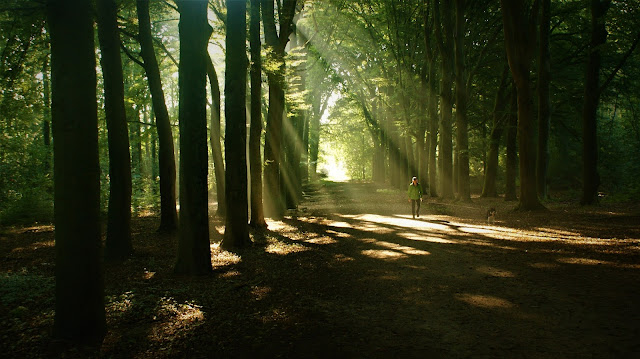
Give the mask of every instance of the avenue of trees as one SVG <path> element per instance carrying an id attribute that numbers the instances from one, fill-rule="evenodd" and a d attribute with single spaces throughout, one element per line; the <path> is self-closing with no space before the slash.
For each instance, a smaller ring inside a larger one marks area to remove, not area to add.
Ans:
<path id="1" fill-rule="evenodd" d="M 75 0 L 4 0 L 0 5 L 0 220 L 2 224 L 54 221 L 56 245 L 56 337 L 87 343 L 99 343 L 106 331 L 101 260 L 122 260 L 136 251 L 131 239 L 131 216 L 157 210 L 160 219 L 158 231 L 177 234 L 176 274 L 197 275 L 211 273 L 209 216 L 225 216 L 224 249 L 251 245 L 250 230 L 267 228 L 265 217 L 280 218 L 300 203 L 306 183 L 315 182 L 332 157 L 341 160 L 352 179 L 373 181 L 404 189 L 412 176 L 418 175 L 428 196 L 469 202 L 473 193 L 516 201 L 519 210 L 541 210 L 556 190 L 567 190 L 584 205 L 596 204 L 603 196 L 615 199 L 640 199 L 640 0 L 493 1 L 483 0 L 177 0 L 173 1 Z M 211 200 L 218 202 L 216 213 L 208 213 Z M 101 222 L 107 223 L 103 241 Z"/>

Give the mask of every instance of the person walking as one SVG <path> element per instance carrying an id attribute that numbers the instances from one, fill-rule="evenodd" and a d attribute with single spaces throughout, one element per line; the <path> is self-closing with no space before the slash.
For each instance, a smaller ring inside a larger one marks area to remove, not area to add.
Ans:
<path id="1" fill-rule="evenodd" d="M 419 217 L 419 212 L 422 199 L 422 187 L 418 181 L 417 177 L 413 177 L 411 182 L 409 185 L 407 194 L 408 194 L 410 204 L 411 202 L 412 214 L 413 218 Z"/>

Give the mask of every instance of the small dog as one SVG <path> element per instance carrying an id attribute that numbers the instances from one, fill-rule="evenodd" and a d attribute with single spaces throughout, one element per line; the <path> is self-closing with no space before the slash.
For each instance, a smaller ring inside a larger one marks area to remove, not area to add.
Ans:
<path id="1" fill-rule="evenodd" d="M 487 223 L 490 224 L 494 224 L 495 222 L 496 213 L 497 213 L 495 208 L 493 207 L 492 207 L 487 210 L 486 218 L 487 216 Z"/>

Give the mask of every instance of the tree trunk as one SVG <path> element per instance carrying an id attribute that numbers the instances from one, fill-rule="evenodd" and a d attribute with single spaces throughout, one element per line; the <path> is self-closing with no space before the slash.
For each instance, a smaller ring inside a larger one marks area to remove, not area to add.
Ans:
<path id="1" fill-rule="evenodd" d="M 436 151 L 438 143 L 438 116 L 437 112 L 438 106 L 437 85 L 435 60 L 431 54 L 428 59 L 429 65 L 428 90 L 428 103 L 427 107 L 428 117 L 428 157 L 429 167 L 428 171 L 429 179 L 429 193 L 431 197 L 437 197 L 437 170 Z"/>
<path id="2" fill-rule="evenodd" d="M 207 0 L 182 0 L 177 2 L 180 13 L 179 31 L 180 41 L 179 86 L 180 167 L 180 212 L 178 256 L 174 271 L 179 274 L 194 275 L 208 274 L 212 271 L 209 232 L 208 209 L 208 188 L 207 184 L 208 164 L 206 102 L 206 87 L 207 47 L 211 29 L 207 22 Z"/>
<path id="3" fill-rule="evenodd" d="M 141 48 L 141 55 L 143 59 L 152 100 L 153 111 L 155 114 L 159 145 L 159 151 L 158 155 L 160 179 L 161 216 L 159 231 L 164 232 L 172 232 L 176 230 L 178 225 L 176 207 L 176 169 L 173 138 L 170 119 L 164 97 L 159 68 L 153 47 L 149 13 L 149 0 L 137 0 L 137 11 L 139 26 L 139 40 Z"/>
<path id="4" fill-rule="evenodd" d="M 260 0 L 251 0 L 250 7 L 250 50 L 251 56 L 250 79 L 251 84 L 250 117 L 249 152 L 251 195 L 250 201 L 251 214 L 250 225 L 255 228 L 266 228 L 267 226 L 264 216 L 263 204 L 262 179 L 262 167 L 263 165 L 260 150 L 260 146 L 262 134 L 262 80 L 261 78 L 262 68 L 260 30 Z"/>
<path id="5" fill-rule="evenodd" d="M 583 110 L 583 191 L 581 200 L 581 204 L 588 205 L 596 203 L 598 188 L 600 184 L 600 177 L 597 169 L 598 159 L 597 128 L 597 112 L 600 95 L 599 73 L 601 65 L 601 45 L 606 42 L 607 32 L 604 20 L 604 17 L 611 3 L 611 0 L 591 0 L 590 11 L 591 9 L 591 36 L 588 54 L 585 83 Z"/>
<path id="6" fill-rule="evenodd" d="M 465 0 L 456 0 L 456 11 L 455 52 L 455 60 L 456 70 L 455 74 L 456 90 L 456 144 L 458 156 L 457 165 L 458 199 L 462 201 L 471 201 L 470 192 L 469 163 L 469 148 L 467 106 L 467 100 L 468 96 L 467 91 L 464 60 L 464 49 L 465 19 L 464 15 L 465 7 Z"/>
<path id="7" fill-rule="evenodd" d="M 551 0 L 542 0 L 542 7 L 540 23 L 540 38 L 538 60 L 538 127 L 537 162 L 536 177 L 537 175 L 537 188 L 538 194 L 541 199 L 546 200 L 548 196 L 547 187 L 547 183 L 549 156 L 549 145 L 550 115 L 551 111 L 550 106 L 550 51 L 549 46 L 550 24 L 550 7 Z"/>
<path id="8" fill-rule="evenodd" d="M 226 68 L 225 83 L 225 113 L 226 125 L 225 142 L 226 164 L 226 191 L 228 202 L 224 237 L 221 245 L 225 248 L 232 248 L 245 247 L 251 244 L 248 232 L 247 166 L 246 119 L 245 101 L 246 97 L 246 73 L 247 69 L 246 46 L 246 1 L 227 0 L 226 58 L 225 63 Z"/>
<path id="9" fill-rule="evenodd" d="M 262 14 L 266 45 L 268 49 L 268 59 L 273 65 L 274 70 L 267 72 L 269 88 L 269 103 L 267 119 L 264 153 L 265 166 L 264 171 L 264 203 L 266 212 L 275 218 L 280 218 L 284 215 L 285 199 L 282 175 L 283 167 L 282 160 L 284 101 L 284 93 L 285 47 L 289 39 L 296 0 L 285 0 L 280 11 L 280 29 L 279 34 L 276 30 L 273 0 L 262 0 Z"/>
<path id="10" fill-rule="evenodd" d="M 114 0 L 99 0 L 97 4 L 98 24 L 98 32 L 101 54 L 101 61 L 104 83 L 105 111 L 108 134 L 109 160 L 109 175 L 110 183 L 106 241 L 105 242 L 105 254 L 107 258 L 121 260 L 131 255 L 133 251 L 130 226 L 131 218 L 131 164 L 129 148 L 128 129 L 124 99 L 123 73 L 120 49 L 119 29 L 117 23 L 117 9 Z"/>
<path id="11" fill-rule="evenodd" d="M 518 171 L 517 144 L 517 131 L 518 127 L 517 104 L 517 99 L 516 90 L 514 85 L 510 95 L 511 99 L 510 110 L 508 116 L 508 121 L 506 145 L 506 172 L 505 179 L 506 183 L 505 190 L 505 201 L 516 201 L 518 200 L 516 188 L 516 179 Z"/>
<path id="12" fill-rule="evenodd" d="M 545 208 L 540 202 L 537 194 L 536 159 L 536 144 L 532 134 L 534 134 L 533 103 L 530 87 L 530 66 L 535 46 L 537 18 L 539 0 L 534 0 L 532 6 L 526 5 L 522 2 L 514 2 L 501 0 L 507 57 L 517 90 L 518 106 L 518 130 L 520 173 L 520 196 L 518 208 L 522 210 L 536 210 Z"/>
<path id="13" fill-rule="evenodd" d="M 434 14 L 437 18 L 436 23 L 436 35 L 441 56 L 441 95 L 440 110 L 441 114 L 439 130 L 440 135 L 439 158 L 441 167 L 440 178 L 441 197 L 447 199 L 453 198 L 453 188 L 452 184 L 453 178 L 452 137 L 452 115 L 453 97 L 452 92 L 453 78 L 453 70 L 452 65 L 454 60 L 453 27 L 451 19 L 451 3 L 448 1 L 443 2 L 442 14 L 440 10 L 439 2 L 434 1 Z"/>
<path id="14" fill-rule="evenodd" d="M 76 343 L 100 345 L 106 332 L 106 322 L 104 304 L 104 277 L 101 256 L 100 204 L 100 175 L 98 145 L 98 132 L 94 35 L 92 5 L 84 0 L 62 1 L 51 0 L 48 4 L 49 32 L 51 39 L 52 87 L 52 116 L 54 147 L 54 192 L 55 208 L 54 212 L 55 228 L 56 273 L 54 337 Z"/>
<path id="15" fill-rule="evenodd" d="M 220 135 L 220 121 L 221 117 L 220 104 L 220 91 L 217 74 L 210 56 L 207 56 L 207 70 L 212 96 L 212 102 L 210 126 L 211 130 L 210 138 L 216 183 L 216 195 L 218 204 L 217 211 L 217 215 L 223 217 L 226 215 L 225 177 L 225 172 Z"/>
<path id="16" fill-rule="evenodd" d="M 483 189 L 481 197 L 498 197 L 496 182 L 498 169 L 498 161 L 500 141 L 504 130 L 504 125 L 507 118 L 509 118 L 505 110 L 507 104 L 505 91 L 506 92 L 508 85 L 508 66 L 505 66 L 500 84 L 495 99 L 493 111 L 493 123 L 490 135 L 489 148 L 486 158 L 485 175 Z"/>
<path id="17" fill-rule="evenodd" d="M 317 167 L 319 151 L 320 133 L 320 124 L 321 114 L 315 111 L 314 110 L 314 115 L 311 117 L 309 127 L 309 169 L 310 175 L 312 179 L 317 179 Z"/>

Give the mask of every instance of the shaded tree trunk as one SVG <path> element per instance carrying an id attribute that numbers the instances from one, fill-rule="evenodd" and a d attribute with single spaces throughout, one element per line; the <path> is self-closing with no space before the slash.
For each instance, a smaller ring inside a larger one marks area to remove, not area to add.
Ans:
<path id="1" fill-rule="evenodd" d="M 207 0 L 183 0 L 177 2 L 180 13 L 179 31 L 180 41 L 179 86 L 180 164 L 180 213 L 178 255 L 174 271 L 179 274 L 196 275 L 206 274 L 212 272 L 209 233 L 208 210 L 208 188 L 207 184 L 208 164 L 206 103 L 207 47 L 211 29 L 207 22 Z"/>
<path id="2" fill-rule="evenodd" d="M 510 78 L 508 75 L 509 67 L 505 66 L 494 103 L 493 114 L 493 123 L 490 135 L 489 146 L 488 152 L 486 156 L 486 161 L 484 182 L 481 197 L 497 197 L 498 195 L 496 183 L 498 168 L 499 147 L 505 123 L 509 116 L 506 112 L 507 100 L 506 92 Z M 515 193 L 515 185 L 514 190 Z"/>
<path id="3" fill-rule="evenodd" d="M 128 129 L 124 99 L 124 85 L 120 45 L 119 31 L 117 23 L 117 8 L 114 0 L 97 0 L 98 32 L 101 54 L 101 62 L 104 81 L 105 112 L 108 134 L 109 160 L 109 201 L 105 249 L 106 258 L 122 260 L 133 253 L 130 225 L 131 219 L 131 197 L 132 193 L 131 176 L 131 164 L 129 148 Z"/>
<path id="4" fill-rule="evenodd" d="M 250 205 L 251 213 L 250 225 L 255 228 L 266 228 L 267 226 L 264 216 L 262 185 L 263 187 L 262 172 L 263 164 L 260 150 L 260 146 L 263 128 L 261 107 L 262 103 L 262 80 L 261 76 L 262 72 L 261 46 L 260 33 L 260 0 L 251 0 L 250 5 L 250 35 L 249 33 L 251 59 L 250 76 L 251 87 L 250 100 L 250 119 L 249 150 L 250 175 L 251 191 Z"/>
<path id="5" fill-rule="evenodd" d="M 178 225 L 176 207 L 176 169 L 173 138 L 170 119 L 164 97 L 159 68 L 153 47 L 149 13 L 149 0 L 137 0 L 137 11 L 139 26 L 139 40 L 150 92 L 152 97 L 152 107 L 155 115 L 159 146 L 158 156 L 160 179 L 161 217 L 159 231 L 166 232 L 172 232 L 176 230 Z"/>
<path id="6" fill-rule="evenodd" d="M 93 13 L 91 4 L 83 0 L 50 0 L 47 5 L 49 29 L 51 41 L 52 85 L 52 118 L 54 145 L 55 250 L 56 254 L 55 274 L 56 278 L 54 330 L 55 337 L 77 343 L 99 345 L 102 341 L 106 332 L 106 322 L 104 304 L 104 277 L 101 256 L 100 204 L 100 176 L 98 146 L 98 131 Z"/>
<path id="7" fill-rule="evenodd" d="M 225 177 L 225 171 L 220 136 L 221 132 L 220 127 L 220 122 L 221 116 L 220 105 L 221 97 L 217 74 L 213 65 L 211 58 L 207 55 L 207 72 L 210 84 L 212 98 L 212 102 L 210 126 L 211 130 L 210 138 L 216 183 L 216 193 L 218 205 L 217 212 L 218 215 L 224 217 L 226 214 Z"/>
<path id="8" fill-rule="evenodd" d="M 453 169 L 452 146 L 452 115 L 453 99 L 452 90 L 453 80 L 454 46 L 452 37 L 453 33 L 451 2 L 447 1 L 443 2 L 442 12 L 438 1 L 434 1 L 434 15 L 436 19 L 435 31 L 439 50 L 442 59 L 441 66 L 440 111 L 441 115 L 439 129 L 440 138 L 439 149 L 439 159 L 441 168 L 440 175 L 440 182 L 441 196 L 448 199 L 453 198 Z"/>
<path id="9" fill-rule="evenodd" d="M 507 122 L 506 154 L 505 195 L 505 201 L 518 201 L 516 186 L 516 181 L 518 170 L 518 153 L 517 155 L 518 124 L 517 91 L 514 84 L 510 98 L 511 100 L 510 109 Z"/>
<path id="10" fill-rule="evenodd" d="M 518 106 L 518 127 L 520 178 L 520 195 L 518 208 L 522 210 L 536 210 L 545 208 L 540 202 L 537 193 L 536 160 L 536 144 L 534 136 L 533 100 L 530 87 L 530 67 L 535 47 L 536 31 L 539 0 L 534 0 L 531 6 L 521 1 L 511 1 L 501 0 L 505 39 L 505 43 L 509 65 L 517 88 Z"/>
<path id="11" fill-rule="evenodd" d="M 456 92 L 456 146 L 458 155 L 457 158 L 457 195 L 459 200 L 466 201 L 470 201 L 469 154 L 469 143 L 467 109 L 467 104 L 468 98 L 466 82 L 464 58 L 464 45 L 465 23 L 464 10 L 465 12 L 465 0 L 456 0 L 455 41 L 455 62 L 456 70 L 455 74 Z"/>
<path id="12" fill-rule="evenodd" d="M 550 24 L 550 12 L 551 0 L 542 0 L 540 24 L 540 36 L 538 58 L 538 87 L 537 91 L 538 99 L 538 129 L 537 166 L 536 171 L 538 196 L 544 200 L 548 198 L 547 183 L 549 156 L 549 138 L 551 105 L 549 92 L 550 88 L 550 51 L 549 46 Z"/>
<path id="13" fill-rule="evenodd" d="M 246 116 L 245 103 L 246 97 L 246 73 L 247 69 L 246 46 L 246 1 L 227 0 L 227 21 L 226 42 L 225 107 L 226 131 L 225 136 L 226 170 L 226 191 L 228 202 L 224 237 L 222 243 L 223 248 L 235 248 L 248 246 L 251 242 L 249 238 L 248 229 L 247 169 Z"/>
<path id="14" fill-rule="evenodd" d="M 601 45 L 606 42 L 607 32 L 604 21 L 604 17 L 611 3 L 611 0 L 590 0 L 591 22 L 591 37 L 589 47 L 586 72 L 584 98 L 582 118 L 583 122 L 583 191 L 581 200 L 581 204 L 585 205 L 594 204 L 597 200 L 597 194 L 600 183 L 600 177 L 597 169 L 598 157 L 597 130 L 597 110 L 601 93 L 599 87 L 599 73 L 601 65 Z"/>

